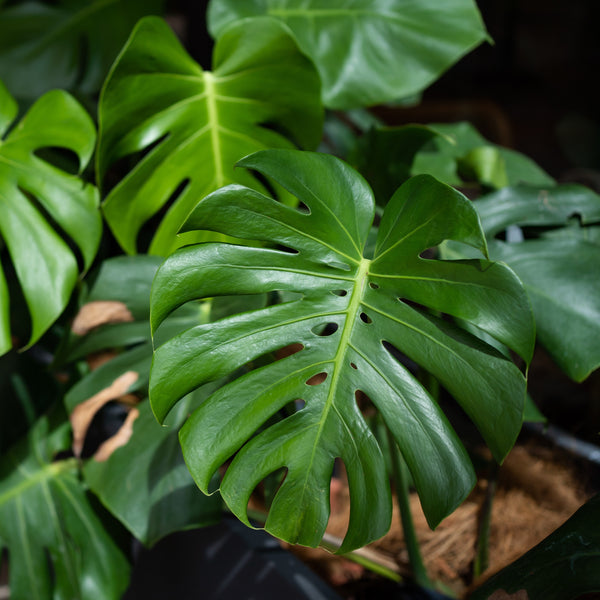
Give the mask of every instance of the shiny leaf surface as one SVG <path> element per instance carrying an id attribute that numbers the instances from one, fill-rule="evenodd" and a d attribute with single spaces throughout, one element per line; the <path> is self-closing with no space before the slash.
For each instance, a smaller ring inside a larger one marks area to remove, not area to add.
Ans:
<path id="1" fill-rule="evenodd" d="M 499 461 L 507 453 L 520 429 L 526 381 L 514 364 L 485 343 L 438 316 L 441 311 L 472 322 L 529 360 L 532 352 L 533 329 L 531 313 L 522 287 L 510 269 L 483 259 L 456 262 L 421 259 L 419 254 L 446 239 L 455 239 L 486 252 L 485 241 L 476 214 L 465 196 L 427 176 L 410 179 L 391 199 L 382 217 L 373 260 L 362 254 L 375 213 L 372 191 L 356 171 L 331 156 L 273 149 L 247 157 L 239 164 L 276 180 L 307 207 L 297 211 L 244 186 L 228 186 L 203 199 L 190 217 L 185 228 L 200 228 L 275 244 L 280 248 L 254 248 L 220 243 L 202 244 L 178 250 L 160 268 L 153 284 L 151 321 L 154 330 L 172 310 L 190 300 L 238 293 L 295 292 L 285 303 L 239 314 L 181 333 L 155 350 L 149 394 L 156 417 L 162 421 L 178 400 L 194 388 L 295 343 L 299 351 L 247 373 L 217 391 L 197 409 L 183 427 L 180 435 L 186 461 L 199 487 L 206 493 L 215 470 L 235 454 L 222 482 L 220 493 L 232 511 L 247 524 L 246 506 L 253 489 L 266 476 L 284 466 L 288 472 L 271 506 L 266 529 L 289 542 L 318 545 L 329 515 L 329 481 L 336 456 L 344 460 L 349 478 L 351 505 L 350 524 L 341 552 L 360 546 L 387 532 L 391 515 L 390 493 L 383 456 L 357 405 L 357 391 L 366 394 L 381 413 L 408 463 L 430 525 L 434 526 L 461 502 L 475 481 L 467 454 L 439 407 L 397 357 L 406 356 L 433 374 L 455 397 L 476 424 Z M 273 415 L 298 398 L 306 404 L 293 414 L 259 430 Z"/>
<path id="2" fill-rule="evenodd" d="M 189 234 L 177 240 L 175 236 L 191 210 L 203 196 L 226 184 L 236 182 L 262 189 L 264 185 L 243 170 L 234 170 L 234 163 L 247 154 L 266 147 L 316 147 L 321 136 L 322 122 L 318 75 L 286 30 L 275 21 L 262 18 L 249 27 L 243 24 L 233 28 L 220 39 L 214 50 L 212 72 L 204 71 L 190 58 L 166 23 L 156 18 L 146 18 L 139 23 L 122 52 L 104 86 L 99 107 L 100 131 L 98 170 L 100 180 L 104 180 L 108 167 L 116 161 L 142 151 L 144 155 L 108 195 L 104 205 L 105 216 L 118 241 L 128 253 L 136 253 L 138 234 L 143 224 L 161 209 L 167 209 L 149 247 L 152 254 L 166 255 L 180 245 L 203 239 L 196 234 Z"/>
<path id="3" fill-rule="evenodd" d="M 78 261 L 68 241 L 80 251 L 84 270 L 90 266 L 99 244 L 102 228 L 96 188 L 82 181 L 80 177 L 61 170 L 36 155 L 40 150 L 51 147 L 69 151 L 77 157 L 79 169 L 83 169 L 91 157 L 95 142 L 95 129 L 91 119 L 80 105 L 67 93 L 59 91 L 49 92 L 37 101 L 18 124 L 6 133 L 17 113 L 17 105 L 0 81 L 0 137 L 0 178 L 0 237 L 9 255 L 28 307 L 31 318 L 30 344 L 34 343 L 48 328 L 65 308 L 78 277 Z M 9 290 L 5 275 L 0 268 L 0 353 L 6 352 L 11 346 L 9 301 Z"/>
<path id="4" fill-rule="evenodd" d="M 327 107 L 342 109 L 373 105 L 413 95 L 423 90 L 459 59 L 486 39 L 487 35 L 476 5 L 472 0 L 436 0 L 425 2 L 413 2 L 406 0 L 350 0 L 337 5 L 321 0 L 248 0 L 241 2 L 234 0 L 212 0 L 209 5 L 209 30 L 218 39 L 230 24 L 246 18 L 267 15 L 285 23 L 294 34 L 302 50 L 315 62 L 323 83 L 323 101 Z"/>

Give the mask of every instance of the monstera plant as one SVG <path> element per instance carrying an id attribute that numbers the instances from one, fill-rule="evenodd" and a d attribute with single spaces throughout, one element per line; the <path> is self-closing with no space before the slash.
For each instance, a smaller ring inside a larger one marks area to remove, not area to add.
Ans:
<path id="1" fill-rule="evenodd" d="M 435 401 L 401 362 L 403 355 L 433 374 L 451 392 L 478 427 L 498 460 L 502 461 L 520 429 L 526 381 L 520 370 L 498 350 L 442 318 L 442 313 L 468 321 L 530 361 L 533 347 L 533 322 L 525 292 L 516 276 L 506 266 L 486 260 L 444 261 L 421 257 L 422 253 L 448 239 L 475 247 L 485 257 L 488 248 L 475 211 L 463 195 L 426 175 L 410 179 L 389 201 L 379 224 L 373 257 L 364 254 L 375 213 L 373 194 L 363 178 L 336 158 L 318 154 L 271 150 L 248 156 L 240 164 L 278 182 L 299 200 L 301 209 L 287 207 L 254 190 L 233 184 L 206 197 L 188 218 L 184 229 L 202 229 L 270 243 L 269 249 L 217 243 L 186 247 L 172 254 L 158 270 L 153 286 L 151 322 L 155 329 L 173 309 L 191 300 L 231 294 L 294 293 L 298 296 L 261 310 L 242 313 L 183 332 L 156 349 L 150 384 L 150 397 L 156 417 L 162 421 L 178 400 L 196 387 L 224 375 L 265 354 L 293 344 L 302 348 L 287 357 L 253 370 L 219 389 L 194 412 L 180 432 L 185 459 L 200 488 L 207 493 L 214 472 L 233 455 L 219 491 L 236 516 L 248 523 L 246 508 L 253 489 L 272 472 L 285 467 L 286 473 L 271 506 L 266 528 L 292 543 L 319 544 L 329 516 L 328 488 L 335 458 L 341 458 L 347 467 L 352 507 L 348 532 L 340 552 L 356 548 L 387 532 L 391 517 L 391 504 L 383 455 L 357 405 L 357 393 L 366 394 L 383 416 L 410 469 L 429 522 L 433 527 L 462 501 L 476 481 L 467 454 Z M 289 417 L 261 430 L 266 421 L 289 403 L 301 400 L 304 405 Z"/>
<path id="2" fill-rule="evenodd" d="M 181 14 L 165 21 L 162 0 L 0 0 L 0 529 L 0 594 L 20 598 L 120 599 L 129 583 L 132 539 L 150 547 L 171 532 L 213 524 L 227 510 L 249 525 L 248 501 L 257 487 L 266 492 L 265 528 L 283 540 L 313 546 L 321 543 L 329 515 L 330 481 L 335 464 L 346 466 L 351 500 L 350 524 L 338 552 L 345 553 L 383 535 L 390 526 L 392 496 L 407 500 L 409 481 L 400 485 L 397 473 L 409 471 L 430 525 L 434 527 L 462 501 L 476 482 L 476 469 L 442 402 L 450 392 L 500 462 L 520 432 L 536 323 L 540 342 L 553 347 L 555 360 L 577 381 L 597 367 L 598 283 L 590 274 L 598 260 L 598 196 L 580 188 L 561 188 L 528 158 L 488 143 L 467 124 L 374 129 L 360 137 L 355 126 L 345 138 L 346 162 L 324 153 L 331 145 L 332 123 L 378 122 L 366 108 L 379 103 L 412 101 L 457 60 L 488 37 L 474 0 L 354 0 L 336 4 L 312 0 L 209 0 L 206 21 L 215 43 L 212 56 L 190 56 L 186 43 L 199 34 L 188 2 L 167 3 Z M 598 514 L 594 503 L 560 533 L 571 555 L 599 544 L 581 528 Z M 488 195 L 472 203 L 458 191 L 467 176 Z M 511 591 L 520 565 L 495 581 Z M 409 549 L 417 582 L 431 585 L 419 572 L 419 555 Z M 564 326 L 575 314 L 573 295 L 582 297 L 576 327 Z M 407 540 L 411 535 L 410 510 L 401 509 Z M 561 323 L 550 324 L 556 300 L 563 309 Z M 536 566 L 547 556 L 545 547 L 532 555 Z M 545 589 L 531 572 L 531 590 Z M 562 567 L 569 568 L 567 551 L 559 553 Z"/>

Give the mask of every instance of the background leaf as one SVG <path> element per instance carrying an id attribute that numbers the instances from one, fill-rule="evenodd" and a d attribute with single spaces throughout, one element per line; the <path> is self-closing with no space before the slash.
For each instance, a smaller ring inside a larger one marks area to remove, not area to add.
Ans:
<path id="1" fill-rule="evenodd" d="M 41 418 L 30 431 L 25 439 L 3 456 L 0 462 L 0 547 L 9 551 L 11 597 L 45 599 L 60 598 L 87 599 L 104 598 L 118 600 L 128 583 L 129 564 L 110 537 L 90 505 L 78 476 L 77 462 L 73 459 L 53 460 L 57 453 L 68 448 L 70 441 L 70 430 L 67 422 L 55 416 Z"/>
<path id="2" fill-rule="evenodd" d="M 559 528 L 539 544 L 516 561 L 495 575 L 471 595 L 472 600 L 484 600 L 498 597 L 496 590 L 502 590 L 508 594 L 515 594 L 523 589 L 528 600 L 543 600 L 549 598 L 577 598 L 588 593 L 600 591 L 600 532 L 597 526 L 600 516 L 600 494 L 590 500 Z"/>
<path id="3" fill-rule="evenodd" d="M 212 72 L 204 71 L 189 57 L 166 24 L 157 18 L 145 18 L 137 26 L 114 67 L 103 89 L 99 111 L 101 127 L 98 154 L 99 179 L 104 181 L 109 164 L 141 150 L 147 153 L 109 194 L 104 205 L 105 216 L 118 241 L 128 253 L 136 252 L 136 239 L 142 225 L 160 209 L 166 209 L 150 247 L 150 253 L 166 255 L 179 245 L 202 239 L 195 233 L 176 240 L 175 236 L 191 210 L 204 195 L 228 183 L 237 182 L 263 189 L 261 182 L 242 170 L 233 171 L 235 162 L 248 153 L 267 147 L 316 147 L 321 137 L 322 121 L 318 77 L 309 60 L 301 54 L 293 40 L 281 25 L 269 19 L 257 20 L 250 29 L 242 24 L 233 28 L 219 40 L 214 51 Z"/>
<path id="4" fill-rule="evenodd" d="M 9 255 L 31 315 L 30 345 L 36 341 L 58 317 L 66 306 L 78 278 L 78 262 L 71 245 L 79 250 L 83 268 L 88 269 L 95 255 L 102 231 L 101 216 L 98 209 L 98 193 L 94 186 L 84 183 L 80 177 L 61 170 L 35 155 L 42 149 L 55 147 L 75 153 L 81 170 L 85 167 L 94 150 L 95 130 L 92 120 L 78 103 L 66 92 L 52 91 L 40 98 L 17 125 L 0 142 L 0 235 Z M 0 271 L 0 354 L 10 349 L 9 292 L 4 273 Z M 5 131 L 16 115 L 16 105 L 0 81 L 0 134 Z"/>
<path id="5" fill-rule="evenodd" d="M 374 214 L 374 202 L 370 188 L 355 171 L 331 156 L 273 149 L 249 156 L 239 164 L 276 180 L 307 207 L 302 211 L 284 206 L 255 191 L 239 186 L 227 186 L 204 199 L 190 216 L 185 228 L 200 228 L 281 245 L 288 251 L 221 244 L 205 244 L 178 250 L 159 269 L 153 285 L 151 318 L 154 329 L 175 308 L 192 299 L 237 293 L 296 292 L 301 296 L 259 311 L 244 312 L 179 334 L 156 350 L 151 374 L 150 395 L 155 414 L 162 421 L 179 399 L 198 386 L 269 354 L 298 343 L 302 350 L 251 371 L 218 390 L 195 411 L 180 432 L 185 459 L 198 485 L 207 493 L 215 470 L 235 454 L 223 479 L 220 492 L 231 510 L 247 524 L 246 505 L 255 486 L 272 472 L 284 467 L 288 471 L 273 501 L 266 526 L 271 533 L 292 542 L 315 546 L 320 541 L 329 513 L 328 489 L 334 458 L 342 458 L 348 471 L 351 501 L 350 525 L 340 552 L 362 545 L 386 532 L 391 514 L 389 485 L 382 453 L 359 410 L 356 394 L 360 390 L 376 405 L 395 437 L 412 474 L 430 524 L 434 526 L 464 498 L 475 481 L 467 454 L 438 406 L 397 358 L 404 355 L 430 371 L 451 391 L 482 432 L 496 457 L 501 461 L 520 429 L 526 381 L 516 367 L 491 347 L 436 315 L 438 310 L 469 320 L 530 360 L 534 330 L 527 299 L 516 277 L 506 267 L 483 260 L 457 263 L 420 259 L 420 253 L 450 237 L 485 251 L 485 241 L 472 205 L 459 193 L 427 176 L 412 179 L 393 196 L 382 218 L 373 261 L 362 257 Z M 299 397 L 306 406 L 284 419 L 266 423 Z"/>
<path id="6" fill-rule="evenodd" d="M 137 20 L 145 15 L 160 13 L 164 0 L 59 0 L 55 2 L 42 2 L 24 1 L 0 10 L 0 72 L 6 84 L 17 93 L 20 98 L 36 98 L 50 89 L 59 88 L 91 94 L 98 91 L 112 63 Z"/>
<path id="7" fill-rule="evenodd" d="M 600 332 L 600 280 L 597 275 L 600 264 L 600 241 L 594 237 L 592 224 L 600 222 L 600 197 L 588 188 L 569 184 L 552 187 L 537 188 L 521 186 L 509 187 L 484 197 L 474 203 L 488 237 L 490 257 L 507 262 L 523 281 L 532 303 L 536 320 L 538 338 L 558 365 L 575 381 L 582 381 L 600 365 L 600 348 L 597 342 Z M 510 242 L 494 238 L 510 227 L 517 228 L 516 235 L 521 241 Z M 447 256 L 467 256 L 464 250 L 453 246 Z"/>
<path id="8" fill-rule="evenodd" d="M 242 3 L 232 0 L 211 0 L 208 11 L 209 29 L 218 40 L 230 24 L 244 18 L 267 15 L 283 21 L 293 32 L 301 49 L 315 62 L 323 84 L 323 102 L 327 107 L 343 109 L 377 104 L 417 94 L 434 81 L 455 62 L 486 39 L 487 35 L 476 5 L 472 0 L 436 0 L 423 3 L 404 0 L 352 0 L 336 6 L 317 0 L 276 0 L 268 2 L 261 0 L 248 0 Z"/>

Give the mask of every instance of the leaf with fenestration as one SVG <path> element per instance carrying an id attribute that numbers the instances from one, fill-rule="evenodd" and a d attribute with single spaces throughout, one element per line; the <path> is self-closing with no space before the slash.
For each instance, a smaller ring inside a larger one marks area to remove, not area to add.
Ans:
<path id="1" fill-rule="evenodd" d="M 187 53 L 164 21 L 149 17 L 140 21 L 115 64 L 103 88 L 99 105 L 100 137 L 98 151 L 98 179 L 105 182 L 107 169 L 117 161 L 141 152 L 130 160 L 136 164 L 110 192 L 104 203 L 104 214 L 119 243 L 129 253 L 136 253 L 138 234 L 144 223 L 163 208 L 167 208 L 155 233 L 150 248 L 152 254 L 166 255 L 180 245 L 203 239 L 196 233 L 176 238 L 177 232 L 197 202 L 205 195 L 226 184 L 236 182 L 263 190 L 262 182 L 242 170 L 234 170 L 234 164 L 246 154 L 268 147 L 316 147 L 321 137 L 323 112 L 319 95 L 320 85 L 317 73 L 284 27 L 275 21 L 261 18 L 250 28 L 242 24 L 233 28 L 219 40 L 214 50 L 212 71 L 204 71 Z"/>
<path id="2" fill-rule="evenodd" d="M 358 173 L 332 156 L 273 149 L 247 157 L 239 164 L 278 181 L 302 203 L 298 209 L 285 206 L 253 190 L 234 184 L 205 197 L 189 218 L 185 228 L 200 228 L 275 244 L 275 248 L 255 248 L 219 243 L 202 244 L 178 250 L 162 264 L 153 283 L 151 321 L 154 329 L 176 308 L 189 300 L 222 295 L 273 292 L 286 292 L 287 301 L 264 309 L 240 313 L 178 334 L 155 351 L 150 383 L 150 398 L 156 416 L 161 422 L 179 399 L 196 387 L 295 343 L 300 351 L 253 370 L 219 389 L 192 414 L 180 433 L 186 463 L 200 488 L 208 493 L 214 472 L 233 456 L 220 488 L 223 498 L 233 512 L 247 524 L 246 505 L 253 490 L 267 475 L 284 467 L 287 473 L 272 503 L 266 527 L 271 533 L 291 542 L 315 546 L 321 540 L 329 514 L 329 482 L 335 458 L 343 459 L 348 473 L 351 502 L 350 524 L 341 552 L 360 546 L 387 532 L 391 516 L 390 492 L 383 456 L 357 405 L 357 391 L 364 393 L 378 409 L 393 434 L 410 469 L 429 523 L 434 526 L 460 503 L 475 482 L 469 458 L 441 409 L 398 358 L 402 354 L 429 371 L 451 392 L 477 426 L 498 460 L 503 458 L 520 430 L 526 379 L 509 359 L 438 314 L 445 313 L 473 323 L 529 361 L 533 344 L 533 322 L 527 298 L 517 277 L 505 266 L 485 260 L 447 261 L 420 258 L 422 252 L 446 239 L 455 239 L 486 252 L 485 240 L 475 211 L 466 197 L 426 175 L 411 179 L 393 195 L 381 220 L 374 258 L 362 254 L 375 213 L 372 191 Z M 281 409 L 301 398 L 306 404 L 292 415 L 265 426 Z"/>
<path id="3" fill-rule="evenodd" d="M 600 242 L 592 235 L 586 235 L 592 224 L 600 222 L 600 196 L 589 189 L 579 185 L 566 184 L 560 186 L 545 188 L 519 186 L 506 188 L 474 202 L 489 242 L 490 257 L 507 262 L 521 278 L 530 297 L 536 320 L 538 338 L 559 366 L 575 381 L 581 381 L 600 366 L 600 276 Z M 537 230 L 539 237 L 518 242 L 496 239 L 505 229 L 511 227 L 524 227 L 530 236 Z M 447 249 L 454 255 L 466 256 L 465 251 L 454 246 Z M 542 233 L 549 228 L 560 228 L 548 233 Z"/>
<path id="4" fill-rule="evenodd" d="M 8 131 L 17 114 L 17 104 L 0 81 L 0 239 L 9 255 L 28 307 L 31 318 L 30 344 L 34 343 L 58 317 L 66 306 L 78 277 L 78 262 L 71 245 L 81 254 L 84 270 L 89 267 L 96 253 L 102 231 L 101 215 L 98 209 L 98 194 L 95 187 L 84 182 L 80 177 L 61 170 L 38 156 L 38 152 L 50 147 L 68 150 L 78 158 L 80 170 L 86 166 L 94 150 L 95 130 L 92 120 L 82 107 L 69 94 L 57 90 L 47 93 L 34 104 L 20 122 Z M 0 354 L 11 348 L 11 334 L 9 289 L 5 275 L 0 267 Z"/>
<path id="5" fill-rule="evenodd" d="M 317 0 L 270 0 L 267 4 L 262 0 L 211 0 L 208 10 L 209 29 L 216 38 L 220 38 L 231 24 L 247 18 L 267 15 L 282 21 L 292 30 L 302 50 L 315 62 L 323 83 L 323 101 L 327 107 L 343 109 L 378 104 L 411 96 L 423 90 L 459 59 L 486 39 L 487 34 L 476 4 L 471 0 L 429 0 L 425 3 L 402 0 L 354 0 L 335 5 Z"/>
<path id="6" fill-rule="evenodd" d="M 78 475 L 78 465 L 76 459 L 54 460 L 57 453 L 68 449 L 70 442 L 70 429 L 67 421 L 54 417 L 42 417 L 31 429 L 27 437 L 6 453 L 0 462 L 0 549 L 7 549 L 10 557 L 10 585 L 11 597 L 47 600 L 62 598 L 93 600 L 98 598 L 119 600 L 128 582 L 129 563 L 111 538 L 90 504 Z"/>
<path id="7" fill-rule="evenodd" d="M 160 13 L 164 0 L 128 0 L 124 2 L 116 0 L 56 0 L 52 2 L 14 2 L 0 13 L 0 72 L 5 81 L 20 97 L 35 98 L 49 90 L 58 88 L 92 94 L 98 91 L 115 58 L 137 20 L 145 15 Z"/>

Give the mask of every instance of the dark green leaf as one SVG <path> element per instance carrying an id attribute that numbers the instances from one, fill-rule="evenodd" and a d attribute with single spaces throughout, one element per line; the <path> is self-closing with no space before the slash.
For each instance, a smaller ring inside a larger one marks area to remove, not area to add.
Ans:
<path id="1" fill-rule="evenodd" d="M 334 6 L 318 0 L 276 0 L 266 3 L 262 0 L 212 0 L 209 5 L 209 27 L 213 36 L 220 38 L 230 23 L 250 17 L 265 15 L 281 20 L 292 30 L 301 48 L 317 65 L 323 84 L 323 101 L 327 107 L 344 109 L 377 104 L 417 94 L 434 81 L 455 62 L 486 39 L 487 35 L 476 5 L 472 0 L 436 0 L 425 2 L 412 2 L 405 0 L 355 0 Z"/>
<path id="2" fill-rule="evenodd" d="M 203 199 L 185 225 L 281 245 L 288 250 L 254 248 L 218 243 L 193 246 L 177 251 L 160 268 L 153 284 L 151 321 L 154 330 L 173 309 L 195 298 L 277 291 L 297 293 L 285 303 L 237 315 L 181 333 L 156 350 L 151 376 L 151 402 L 156 415 L 161 422 L 180 398 L 201 384 L 218 378 L 266 354 L 298 344 L 302 350 L 245 374 L 216 392 L 193 413 L 180 432 L 185 459 L 199 487 L 206 492 L 216 469 L 237 452 L 221 484 L 221 494 L 232 511 L 247 524 L 246 503 L 255 486 L 269 474 L 285 466 L 288 472 L 273 502 L 265 528 L 283 539 L 312 546 L 320 542 L 329 514 L 329 481 L 336 456 L 344 461 L 349 477 L 351 504 L 350 524 L 341 552 L 360 546 L 386 532 L 392 513 L 384 458 L 357 405 L 355 394 L 360 389 L 376 405 L 395 437 L 412 474 L 429 522 L 434 526 L 460 503 L 475 480 L 467 454 L 435 401 L 398 360 L 392 346 L 436 376 L 475 421 L 499 461 L 507 453 L 520 429 L 526 381 L 518 369 L 495 349 L 436 315 L 440 311 L 468 320 L 529 360 L 532 352 L 533 326 L 528 302 L 519 281 L 507 267 L 484 260 L 464 261 L 423 260 L 419 254 L 446 239 L 455 239 L 486 252 L 485 240 L 471 203 L 459 193 L 427 176 L 410 179 L 391 199 L 382 218 L 373 261 L 362 256 L 374 215 L 374 196 L 365 181 L 348 166 L 331 156 L 273 149 L 247 157 L 239 164 L 276 180 L 308 208 L 308 213 L 288 207 L 243 186 L 228 186 Z M 300 397 L 306 404 L 301 410 L 254 435 L 279 410 Z"/>
<path id="3" fill-rule="evenodd" d="M 96 253 L 102 230 L 101 216 L 98 210 L 98 196 L 96 188 L 83 182 L 80 177 L 63 172 L 35 155 L 36 151 L 49 147 L 58 147 L 74 153 L 82 170 L 91 157 L 95 142 L 95 131 L 93 122 L 81 106 L 65 92 L 55 91 L 46 94 L 36 102 L 25 116 L 0 142 L 0 237 L 9 253 L 31 315 L 31 331 L 29 344 L 34 343 L 48 328 L 65 308 L 78 277 L 77 258 L 63 237 L 67 237 L 81 253 L 85 270 L 89 267 Z M 11 346 L 8 289 L 4 275 L 0 268 L 0 353 L 6 352 Z M 16 104 L 0 81 L 0 135 L 4 134 L 16 114 Z"/>
<path id="4" fill-rule="evenodd" d="M 159 13 L 164 0 L 59 0 L 51 3 L 24 1 L 0 11 L 0 72 L 6 84 L 22 98 L 36 98 L 50 89 L 59 88 L 89 93 L 97 93 L 112 63 L 137 20 L 144 15 Z"/>
<path id="5" fill-rule="evenodd" d="M 135 253 L 138 231 L 148 219 L 164 207 L 168 208 L 150 246 L 151 253 L 166 255 L 179 245 L 203 238 L 197 234 L 187 234 L 176 240 L 176 234 L 192 209 L 203 196 L 228 183 L 237 182 L 263 189 L 259 181 L 242 170 L 233 171 L 235 162 L 247 154 L 266 147 L 316 147 L 320 139 L 323 117 L 319 97 L 319 76 L 282 25 L 270 19 L 257 20 L 251 28 L 243 24 L 228 30 L 215 47 L 212 72 L 204 71 L 189 57 L 167 25 L 157 18 L 146 18 L 141 21 L 132 34 L 104 86 L 100 103 L 100 138 L 98 154 L 99 179 L 104 179 L 108 167 L 117 160 L 141 151 L 148 152 L 110 193 L 104 205 L 105 216 L 118 241 L 128 253 Z"/>
<path id="6" fill-rule="evenodd" d="M 520 597 L 530 600 L 546 600 L 550 598 L 576 598 L 592 592 L 600 592 L 600 530 L 597 525 L 600 520 L 600 495 L 596 495 L 581 508 L 568 520 L 552 534 L 519 559 L 498 573 L 472 594 L 471 600 L 490 600 L 497 597 L 508 598 L 508 594 L 514 594 L 523 590 Z M 495 595 L 499 589 L 507 593 L 501 596 Z"/>
<path id="7" fill-rule="evenodd" d="M 7 548 L 10 556 L 10 583 L 11 597 L 41 600 L 59 598 L 82 600 L 101 598 L 119 600 L 128 582 L 129 565 L 106 531 L 87 500 L 85 490 L 78 477 L 77 462 L 73 459 L 53 461 L 55 454 L 69 447 L 70 439 L 68 422 L 42 417 L 24 440 L 3 456 L 0 462 L 0 549 Z"/>

